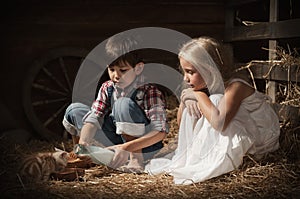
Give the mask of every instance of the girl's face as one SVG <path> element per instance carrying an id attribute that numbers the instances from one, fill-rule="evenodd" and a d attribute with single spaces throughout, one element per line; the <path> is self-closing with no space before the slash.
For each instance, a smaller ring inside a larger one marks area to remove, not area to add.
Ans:
<path id="1" fill-rule="evenodd" d="M 200 89 L 206 88 L 206 84 L 204 80 L 197 69 L 190 63 L 183 58 L 181 57 L 179 57 L 180 64 L 183 70 L 184 74 L 184 80 L 188 85 L 190 87 L 195 91 L 202 90 Z"/>
<path id="2" fill-rule="evenodd" d="M 108 72 L 110 79 L 114 82 L 116 86 L 122 89 L 123 89 L 130 85 L 135 79 L 138 74 L 140 74 L 140 70 L 139 66 L 137 66 L 134 68 L 127 63 L 126 63 L 122 65 L 109 66 L 108 68 Z"/>

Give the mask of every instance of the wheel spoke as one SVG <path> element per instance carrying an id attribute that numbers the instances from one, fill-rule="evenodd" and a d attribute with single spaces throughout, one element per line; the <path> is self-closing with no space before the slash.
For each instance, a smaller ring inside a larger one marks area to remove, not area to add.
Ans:
<path id="1" fill-rule="evenodd" d="M 33 106 L 37 106 L 46 105 L 59 102 L 65 101 L 69 98 L 58 98 L 60 99 L 48 100 L 42 100 L 36 101 L 32 103 Z"/>
<path id="2" fill-rule="evenodd" d="M 69 91 L 55 76 L 47 69 L 44 67 L 42 69 L 54 82 L 64 90 L 67 92 Z"/>
<path id="3" fill-rule="evenodd" d="M 67 93 L 64 93 L 60 91 L 55 90 L 39 84 L 35 83 L 33 85 L 34 88 L 40 89 L 44 91 L 58 94 L 65 96 L 67 96 Z"/>
<path id="4" fill-rule="evenodd" d="M 62 57 L 60 57 L 59 60 L 60 65 L 62 69 L 64 75 L 70 90 L 72 90 L 71 82 L 69 77 L 68 74 L 67 70 L 65 66 L 64 61 Z"/>
<path id="5" fill-rule="evenodd" d="M 68 103 L 65 103 L 61 108 L 56 111 L 53 115 L 44 122 L 44 126 L 48 126 L 48 124 L 50 124 L 54 119 L 58 117 L 59 114 L 63 111 L 65 111 L 63 110 L 67 107 Z"/>
<path id="6" fill-rule="evenodd" d="M 32 66 L 29 69 L 25 77 L 22 94 L 23 106 L 25 113 L 35 131 L 48 140 L 59 138 L 54 135 L 58 135 L 61 136 L 61 133 L 64 129 L 61 121 L 65 110 L 72 100 L 72 96 L 73 84 L 76 79 L 76 75 L 80 66 L 88 52 L 84 49 L 69 47 L 60 47 L 55 49 L 50 50 L 37 60 L 33 62 Z"/>

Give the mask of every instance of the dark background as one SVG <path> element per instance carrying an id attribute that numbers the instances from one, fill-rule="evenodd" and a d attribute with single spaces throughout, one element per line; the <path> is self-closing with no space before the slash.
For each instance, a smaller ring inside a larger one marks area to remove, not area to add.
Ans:
<path id="1" fill-rule="evenodd" d="M 0 80 L 1 100 L 1 116 L 0 131 L 4 132 L 13 129 L 24 129 L 35 136 L 42 133 L 32 123 L 33 118 L 25 114 L 24 107 L 24 88 L 28 82 L 28 76 L 33 75 L 30 71 L 36 61 L 48 56 L 50 52 L 56 52 L 65 47 L 72 49 L 82 49 L 88 52 L 104 40 L 117 33 L 134 28 L 151 26 L 167 28 L 179 31 L 191 37 L 196 37 L 206 35 L 224 41 L 226 24 L 225 15 L 228 2 L 223 0 L 161 0 L 157 1 L 135 0 L 124 1 L 82 0 L 54 0 L 50 1 L 32 0 L 23 1 L 11 0 L 1 4 L 1 72 Z M 260 47 L 268 47 L 268 40 L 254 40 L 250 41 L 228 41 L 232 45 L 235 57 L 238 62 L 247 62 L 253 59 L 267 59 L 269 54 Z M 268 21 L 268 1 L 249 1 L 250 3 L 240 9 L 237 18 L 243 20 Z M 287 1 L 280 0 L 280 20 L 299 18 L 299 1 L 292 1 L 293 13 L 291 13 L 291 4 Z M 299 37 L 279 40 L 284 47 L 287 43 L 292 47 L 299 47 Z M 61 127 L 61 116 L 54 120 Z M 234 20 L 236 26 L 241 26 L 238 20 Z"/>

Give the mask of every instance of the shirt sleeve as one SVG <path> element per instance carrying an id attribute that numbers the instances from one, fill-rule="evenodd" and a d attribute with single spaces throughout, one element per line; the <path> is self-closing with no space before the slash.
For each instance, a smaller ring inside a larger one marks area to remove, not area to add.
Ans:
<path id="1" fill-rule="evenodd" d="M 112 86 L 112 83 L 109 81 L 103 83 L 98 92 L 97 98 L 96 99 L 93 103 L 91 109 L 92 110 L 88 112 L 83 119 L 83 122 L 93 123 L 94 124 L 99 128 L 102 126 L 103 122 L 103 117 L 108 113 L 111 108 L 110 101 L 108 94 L 108 88 Z"/>
<path id="2" fill-rule="evenodd" d="M 166 105 L 165 98 L 163 94 L 156 86 L 152 85 L 150 87 L 145 90 L 144 101 L 144 106 L 146 115 L 150 120 L 150 129 L 168 133 L 169 131 L 166 114 Z"/>

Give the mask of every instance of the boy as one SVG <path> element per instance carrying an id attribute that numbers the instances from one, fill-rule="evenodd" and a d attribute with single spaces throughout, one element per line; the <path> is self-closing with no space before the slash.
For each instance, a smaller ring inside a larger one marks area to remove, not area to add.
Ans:
<path id="1" fill-rule="evenodd" d="M 165 101 L 163 94 L 155 85 L 149 84 L 144 84 L 144 78 L 142 72 L 145 65 L 140 58 L 138 49 L 132 51 L 138 42 L 131 37 L 123 34 L 118 34 L 108 40 L 106 47 L 107 54 L 115 60 L 107 66 L 107 68 L 110 80 L 104 82 L 99 90 L 97 97 L 90 110 L 88 106 L 78 103 L 71 104 L 67 109 L 63 123 L 67 131 L 75 137 L 75 142 L 84 145 L 97 145 L 98 142 L 107 147 L 115 152 L 114 158 L 109 165 L 114 168 L 119 168 L 125 171 L 131 171 L 138 172 L 143 169 L 143 162 L 153 156 L 157 151 L 163 147 L 162 141 L 165 137 L 168 130 L 166 118 Z M 129 157 L 129 163 L 127 164 Z"/>

